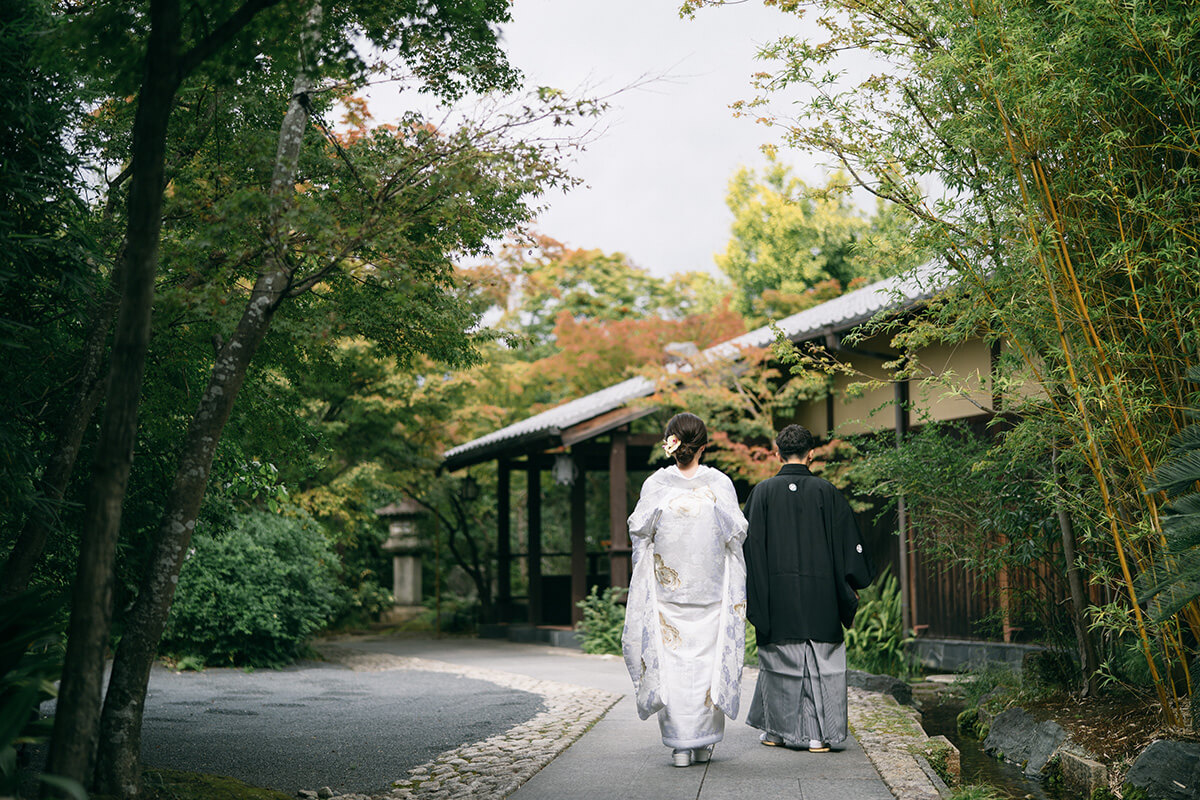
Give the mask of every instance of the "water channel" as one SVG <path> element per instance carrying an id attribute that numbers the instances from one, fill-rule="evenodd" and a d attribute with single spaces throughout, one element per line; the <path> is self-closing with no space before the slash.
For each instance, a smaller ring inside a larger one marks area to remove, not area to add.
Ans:
<path id="1" fill-rule="evenodd" d="M 920 706 L 923 728 L 929 736 L 944 735 L 960 752 L 962 784 L 990 784 L 1013 800 L 1074 800 L 1035 778 L 1026 777 L 1020 767 L 984 754 L 982 741 L 961 735 L 957 728 L 957 717 L 964 707 L 962 699 L 952 693 L 941 692 L 925 696 Z"/>

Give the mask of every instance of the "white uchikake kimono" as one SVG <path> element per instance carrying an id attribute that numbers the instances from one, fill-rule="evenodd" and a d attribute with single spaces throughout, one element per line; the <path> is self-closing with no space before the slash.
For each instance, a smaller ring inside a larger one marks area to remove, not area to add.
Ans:
<path id="1" fill-rule="evenodd" d="M 663 743 L 675 749 L 699 748 L 722 740 L 725 716 L 736 718 L 744 653 L 746 597 L 743 545 L 747 528 L 731 480 L 721 471 L 702 465 L 691 478 L 684 478 L 675 465 L 659 470 L 646 480 L 628 525 L 633 547 L 633 566 L 623 634 L 623 657 L 635 685 L 638 714 L 643 720 L 658 711 Z"/>

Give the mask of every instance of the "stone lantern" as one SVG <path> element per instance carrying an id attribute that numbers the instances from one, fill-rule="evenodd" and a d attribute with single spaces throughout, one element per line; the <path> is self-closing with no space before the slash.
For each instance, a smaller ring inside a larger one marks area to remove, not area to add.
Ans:
<path id="1" fill-rule="evenodd" d="M 393 583 L 394 607 L 382 615 L 381 621 L 390 624 L 397 624 L 413 619 L 423 612 L 420 545 L 417 530 L 418 520 L 426 513 L 423 507 L 411 499 L 407 499 L 402 502 L 390 504 L 374 512 L 380 517 L 388 520 L 388 538 L 382 546 L 383 551 L 393 553 Z"/>

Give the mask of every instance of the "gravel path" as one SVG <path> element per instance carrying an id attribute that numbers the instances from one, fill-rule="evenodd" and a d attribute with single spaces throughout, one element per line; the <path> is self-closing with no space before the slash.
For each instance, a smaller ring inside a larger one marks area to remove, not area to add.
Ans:
<path id="1" fill-rule="evenodd" d="M 480 800 L 500 800 L 513 792 L 580 737 L 621 698 L 617 694 L 509 673 L 473 667 L 469 668 L 438 661 L 373 653 L 328 644 L 321 649 L 325 655 L 357 671 L 383 671 L 400 670 L 440 672 L 445 675 L 482 680 L 508 689 L 540 696 L 544 709 L 530 719 L 503 732 L 441 753 L 435 758 L 409 769 L 407 775 L 397 780 L 386 798 L 398 800 L 438 800 L 469 797 Z M 341 796 L 318 789 L 319 793 L 301 792 L 300 797 L 339 797 L 343 800 L 364 800 L 378 795 L 349 794 Z"/>
<path id="2" fill-rule="evenodd" d="M 442 752 L 501 733 L 537 715 L 545 708 L 540 694 L 438 669 L 362 672 L 327 664 L 306 664 L 284 670 L 262 670 L 251 673 L 226 669 L 181 674 L 157 669 L 151 682 L 143 730 L 143 758 L 146 765 L 232 776 L 253 784 L 291 793 L 316 787 L 380 795 L 391 790 L 393 781 L 406 775 L 408 769 L 436 758 Z"/>

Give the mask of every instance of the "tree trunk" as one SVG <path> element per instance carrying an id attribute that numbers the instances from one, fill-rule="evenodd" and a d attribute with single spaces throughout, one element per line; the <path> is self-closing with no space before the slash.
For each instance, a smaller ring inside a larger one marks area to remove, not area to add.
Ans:
<path id="1" fill-rule="evenodd" d="M 113 567 L 123 502 L 137 428 L 137 414 L 150 329 L 162 204 L 165 146 L 169 113 L 179 82 L 176 69 L 180 22 L 178 5 L 174 2 L 152 2 L 151 27 L 131 146 L 132 166 L 124 263 L 121 269 L 121 298 L 114 335 L 105 406 L 82 527 L 79 562 L 74 584 L 66 654 L 46 772 L 87 784 L 97 741 L 104 661 L 111 625 L 114 577 Z"/>
<path id="2" fill-rule="evenodd" d="M 1087 597 L 1081 573 L 1077 561 L 1076 539 L 1071 516 L 1062 497 L 1061 477 L 1058 466 L 1058 453 L 1056 447 L 1051 455 L 1059 494 L 1056 501 L 1056 509 L 1064 552 L 1064 557 L 1072 607 L 1071 618 L 1077 642 L 1083 676 L 1083 696 L 1094 696 L 1098 691 L 1098 678 L 1099 662 L 1093 641 L 1088 630 L 1086 621 Z"/>
<path id="3" fill-rule="evenodd" d="M 253 357 L 266 334 L 274 314 L 290 287 L 292 275 L 279 242 L 272 241 L 267 265 L 258 278 L 236 330 L 219 353 L 198 408 L 193 416 L 143 580 L 115 657 L 103 711 L 101 748 L 96 778 L 97 790 L 124 798 L 140 796 L 140 735 L 148 678 L 168 616 L 183 559 L 189 545 L 217 446 Z M 268 227 L 274 239 L 285 198 L 293 191 L 298 156 L 308 121 L 308 94 L 313 84 L 307 66 L 302 65 L 281 130 L 271 190 L 276 209 Z M 320 6 L 314 6 L 309 15 L 306 41 L 319 29 Z"/>
<path id="4" fill-rule="evenodd" d="M 53 451 L 39 481 L 39 492 L 46 501 L 30 510 L 29 516 L 9 556 L 0 580 L 0 597 L 9 597 L 24 591 L 42 554 L 59 505 L 66 492 L 86 430 L 105 391 L 105 384 L 100 379 L 107 338 L 120 297 L 120 269 L 115 269 L 101 301 L 94 312 L 84 350 L 84 360 L 77 383 L 75 400 L 59 427 Z"/>

